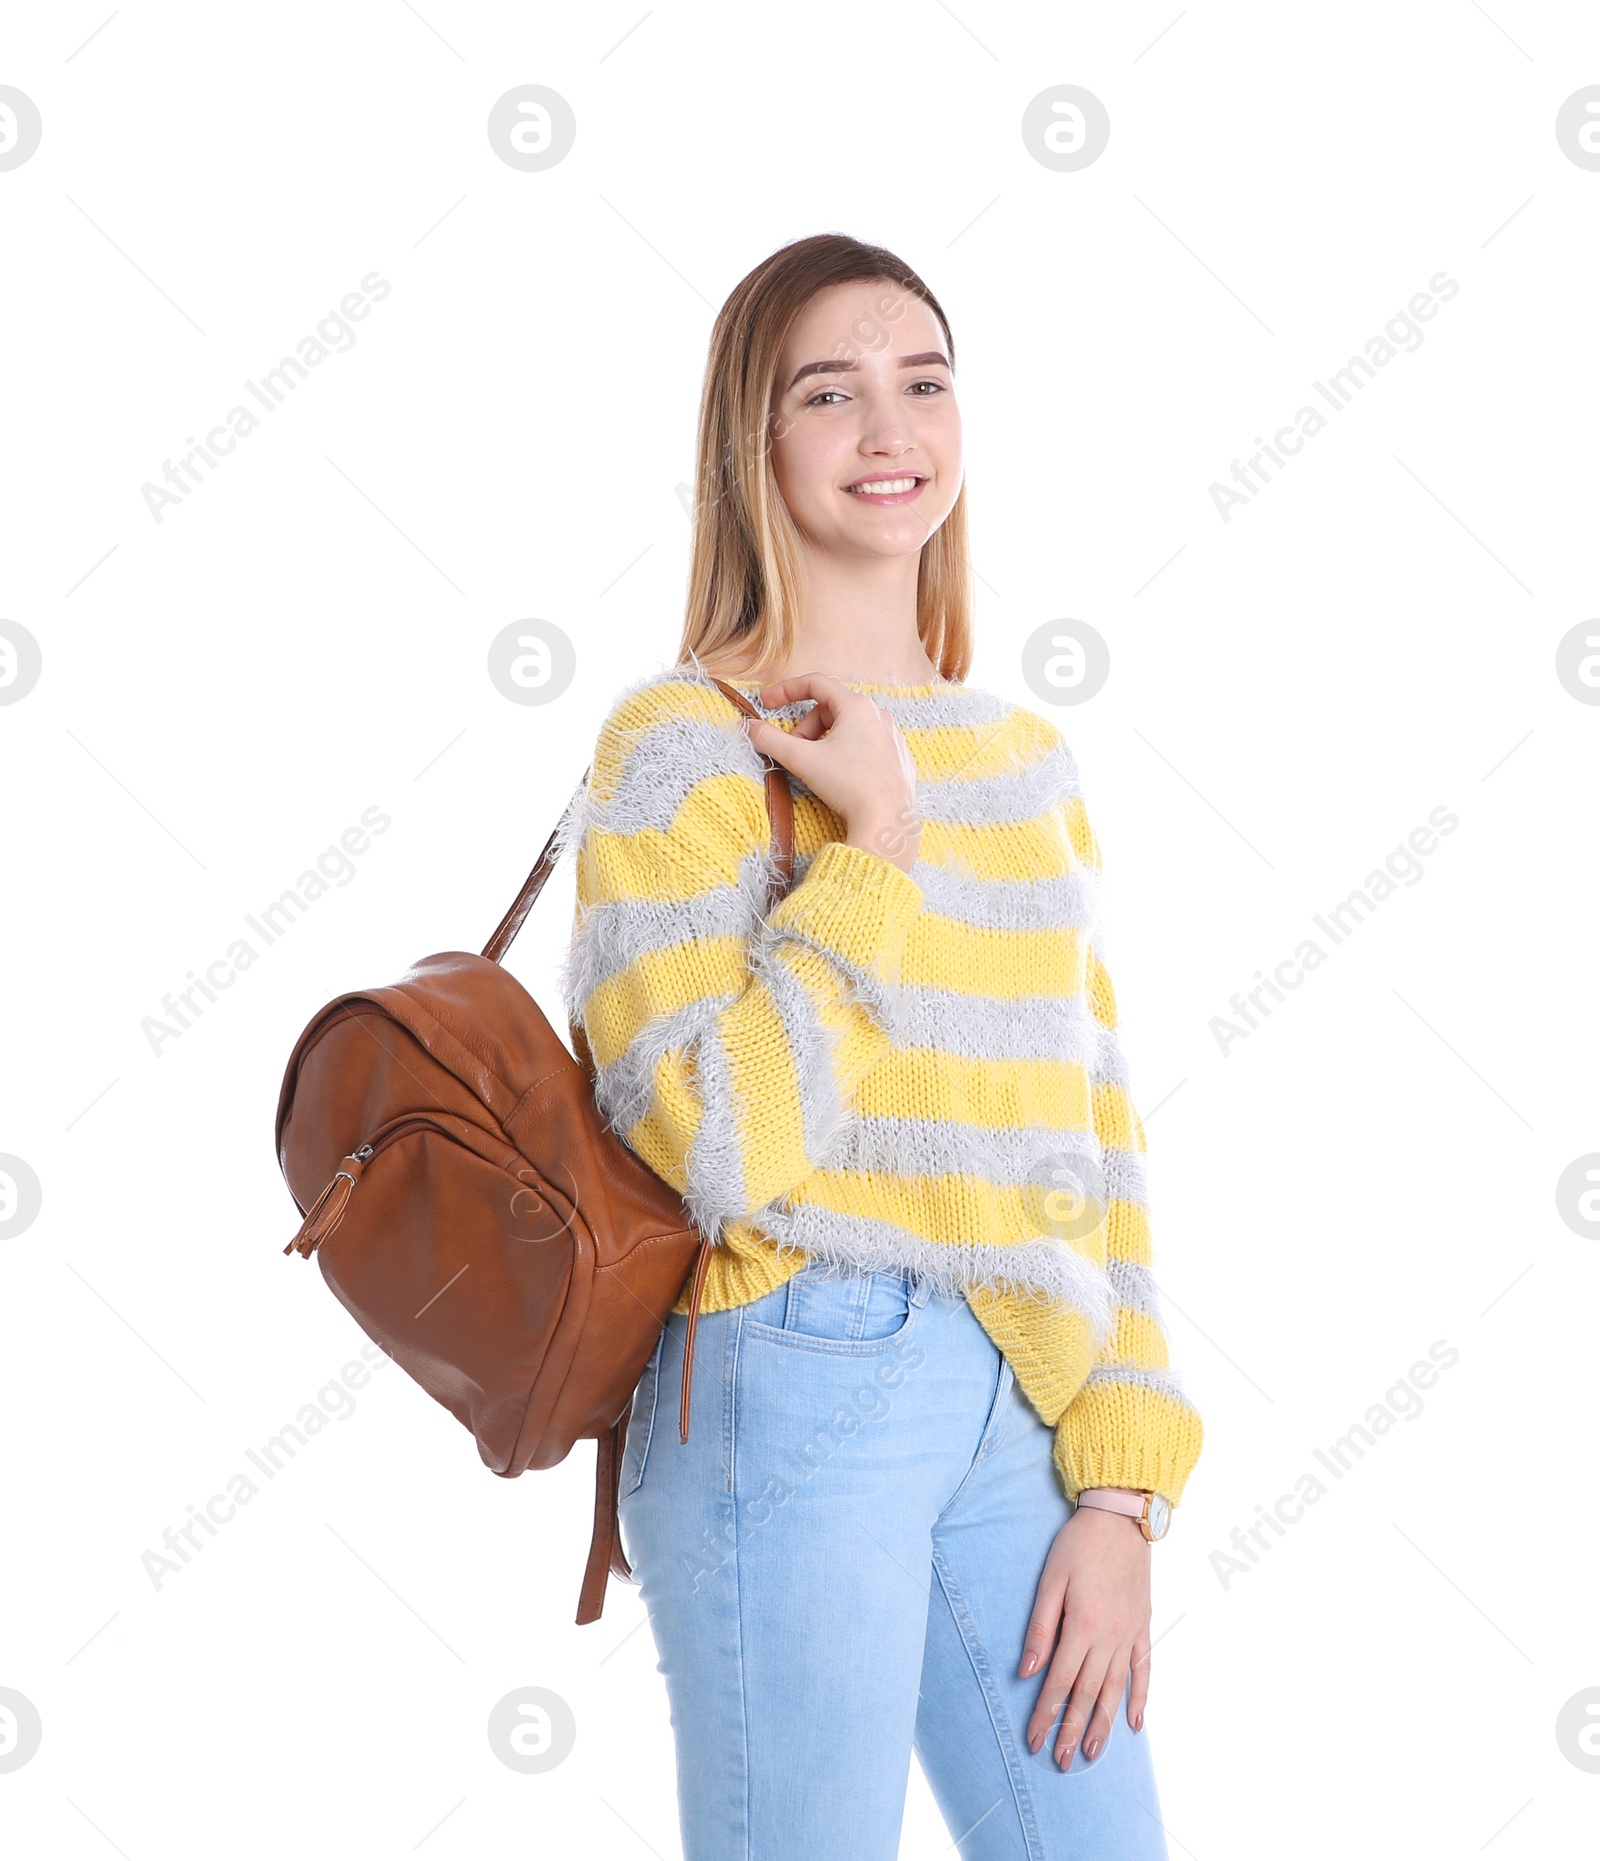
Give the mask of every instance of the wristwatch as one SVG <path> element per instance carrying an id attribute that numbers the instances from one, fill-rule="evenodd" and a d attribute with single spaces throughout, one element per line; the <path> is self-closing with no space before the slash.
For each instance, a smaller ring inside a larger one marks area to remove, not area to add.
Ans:
<path id="1" fill-rule="evenodd" d="M 1171 1521 L 1171 1505 L 1161 1493 L 1115 1488 L 1094 1488 L 1081 1491 L 1076 1504 L 1117 1512 L 1136 1518 L 1145 1539 L 1153 1543 L 1166 1535 Z"/>

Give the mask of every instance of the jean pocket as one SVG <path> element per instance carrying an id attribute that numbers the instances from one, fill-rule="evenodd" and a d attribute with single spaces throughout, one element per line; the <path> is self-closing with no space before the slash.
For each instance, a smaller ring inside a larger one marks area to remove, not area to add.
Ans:
<path id="1" fill-rule="evenodd" d="M 764 1317 L 748 1321 L 745 1329 L 762 1340 L 844 1355 L 871 1355 L 884 1352 L 905 1336 L 928 1297 L 926 1285 L 909 1271 L 853 1272 L 813 1261 L 796 1273 L 763 1304 Z"/>
<path id="2" fill-rule="evenodd" d="M 634 1391 L 618 1487 L 619 1501 L 631 1495 L 641 1484 L 654 1428 L 661 1359 L 666 1333 L 665 1328 Z"/>

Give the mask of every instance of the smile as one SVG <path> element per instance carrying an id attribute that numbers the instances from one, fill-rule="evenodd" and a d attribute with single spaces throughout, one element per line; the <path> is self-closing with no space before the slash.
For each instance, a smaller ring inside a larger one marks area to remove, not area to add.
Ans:
<path id="1" fill-rule="evenodd" d="M 849 496 L 883 505 L 899 504 L 911 501 L 921 490 L 927 479 L 916 474 L 868 480 L 846 488 Z"/>

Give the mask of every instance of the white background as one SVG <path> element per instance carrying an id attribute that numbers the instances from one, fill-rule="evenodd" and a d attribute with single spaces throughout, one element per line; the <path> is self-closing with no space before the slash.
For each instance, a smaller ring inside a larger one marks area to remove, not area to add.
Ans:
<path id="1" fill-rule="evenodd" d="M 1059 709 L 1104 850 L 1108 928 L 1136 1099 L 1148 1121 L 1154 1231 L 1176 1362 L 1206 1418 L 1207 1446 L 1156 1565 L 1151 1737 L 1173 1856 L 1578 1855 L 1594 1837 L 1600 1783 L 1557 1749 L 1558 1710 L 1600 1678 L 1594 1585 L 1593 1332 L 1600 1252 L 1557 1214 L 1557 1178 L 1600 1144 L 1593 1084 L 1594 783 L 1600 715 L 1557 681 L 1557 643 L 1594 613 L 1596 174 L 1562 154 L 1555 112 L 1600 75 L 1600 16 L 1576 4 L 1034 7 L 542 9 L 280 2 L 15 12 L 0 73 L 42 112 L 39 152 L 0 178 L 5 376 L 3 613 L 40 641 L 44 676 L 0 721 L 6 887 L 0 1147 L 38 1172 L 43 1213 L 0 1247 L 5 1523 L 0 1681 L 38 1707 L 44 1744 L 0 1783 L 0 1831 L 19 1857 L 678 1855 L 667 1702 L 637 1591 L 613 1582 L 601 1624 L 572 1623 L 591 1509 L 592 1452 L 512 1482 L 488 1474 L 461 1425 L 392 1367 L 159 1589 L 140 1561 L 322 1390 L 365 1341 L 310 1265 L 280 1253 L 297 1220 L 271 1147 L 276 1094 L 293 1040 L 324 999 L 487 937 L 577 780 L 614 693 L 676 654 L 690 533 L 682 501 L 710 319 L 736 280 L 781 242 L 826 229 L 884 242 L 922 272 L 953 319 L 980 603 L 973 683 L 1040 706 L 1020 675 L 1021 644 L 1049 620 L 1087 621 L 1110 642 L 1112 677 L 1091 703 Z M 140 492 L 374 269 L 393 290 L 275 414 L 158 524 Z M 394 823 L 334 889 L 157 1058 L 140 1025 L 372 805 Z M 1297 459 L 1225 523 L 1208 491 L 1443 269 L 1460 291 Z M 1289 1000 L 1224 1058 L 1210 1024 L 1441 805 L 1461 824 Z M 1460 1353 L 1425 1399 L 1240 1576 L 1214 1558 L 1442 1338 Z M 507 1769 L 485 1735 L 494 1702 L 523 1685 L 554 1690 L 577 1715 L 573 1755 L 540 1777 Z M 494 100 L 526 82 L 558 90 L 577 115 L 573 153 L 538 174 L 506 166 L 485 133 Z M 509 703 L 485 673 L 490 638 L 534 616 L 571 635 L 578 676 L 548 707 Z M 1079 173 L 1042 166 L 1020 134 L 1029 101 L 1068 82 L 1105 101 L 1110 147 Z M 560 874 L 511 963 L 550 1011 L 572 888 Z M 953 1852 L 913 1766 L 902 1855 Z"/>

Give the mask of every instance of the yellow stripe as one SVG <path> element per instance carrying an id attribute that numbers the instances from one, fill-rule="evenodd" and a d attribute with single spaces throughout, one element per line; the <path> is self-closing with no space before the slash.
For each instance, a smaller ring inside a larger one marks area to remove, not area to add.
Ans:
<path id="1" fill-rule="evenodd" d="M 864 1011 L 839 998 L 837 970 L 821 953 L 798 943 L 786 942 L 777 946 L 776 959 L 797 978 L 811 1005 L 812 1015 L 822 1028 L 836 1082 L 856 1079 L 879 1058 L 884 1036 Z"/>
<path id="2" fill-rule="evenodd" d="M 1080 1063 L 1068 1060 L 964 1057 L 925 1049 L 890 1050 L 868 1074 L 858 1089 L 857 1109 L 863 1116 L 949 1118 L 996 1130 L 1040 1126 L 1044 1139 L 1052 1132 L 1090 1132 L 1094 1126 L 1086 1071 Z"/>
<path id="3" fill-rule="evenodd" d="M 578 884 L 585 899 L 659 898 L 679 902 L 699 896 L 717 885 L 732 886 L 737 880 L 743 858 L 770 840 L 763 793 L 746 779 L 735 775 L 716 775 L 699 782 L 680 805 L 669 831 L 646 827 L 622 835 L 590 830 L 578 854 Z M 687 843 L 697 847 L 696 863 L 686 865 L 681 850 Z"/>
<path id="4" fill-rule="evenodd" d="M 584 1015 L 596 1064 L 605 1068 L 623 1055 L 638 1031 L 652 1019 L 673 1014 L 693 1003 L 733 992 L 746 986 L 748 975 L 743 938 L 728 937 L 672 946 L 644 954 L 599 985 L 590 996 Z"/>
<path id="5" fill-rule="evenodd" d="M 1004 1352 L 1025 1394 L 1043 1419 L 1054 1423 L 1085 1378 L 1097 1354 L 1087 1317 L 1075 1310 L 1014 1295 L 984 1291 L 968 1295 L 968 1303 L 993 1342 Z"/>
<path id="6" fill-rule="evenodd" d="M 1102 866 L 1101 850 L 1089 820 L 1083 796 L 1070 797 L 1063 805 L 1069 841 L 1075 854 L 1080 861 L 1098 871 Z"/>
<path id="7" fill-rule="evenodd" d="M 1093 1124 L 1102 1144 L 1108 1148 L 1120 1148 L 1144 1154 L 1145 1149 L 1139 1124 L 1125 1085 L 1118 1083 L 1102 1083 L 1093 1088 Z"/>
<path id="8" fill-rule="evenodd" d="M 792 1205 L 818 1208 L 899 1226 L 934 1245 L 947 1245 L 958 1254 L 970 1236 L 981 1236 L 988 1244 L 1003 1248 L 1047 1238 L 1042 1229 L 1036 1194 L 1022 1187 L 997 1185 L 966 1174 L 908 1177 L 876 1173 L 818 1170 L 809 1175 L 791 1194 Z M 1059 1237 L 1086 1259 L 1104 1265 L 1104 1226 L 1088 1233 Z"/>
<path id="9" fill-rule="evenodd" d="M 746 1206 L 760 1206 L 785 1190 L 808 1166 L 804 1148 L 802 1115 L 794 1060 L 774 1001 L 766 990 L 753 990 L 726 1012 L 723 1045 L 734 1105 L 737 1141 L 745 1178 Z"/>
<path id="10" fill-rule="evenodd" d="M 1073 869 L 1064 856 L 1062 809 L 1058 807 L 1028 822 L 985 826 L 930 819 L 923 822 L 919 847 L 919 855 L 931 864 L 969 874 L 983 880 L 1017 881 Z"/>
<path id="11" fill-rule="evenodd" d="M 619 702 L 606 721 L 596 745 L 590 791 L 596 800 L 608 803 L 615 794 L 619 780 L 637 743 L 655 730 L 685 720 L 709 722 L 732 732 L 728 702 L 713 687 L 675 679 L 653 684 Z"/>
<path id="12" fill-rule="evenodd" d="M 1107 1256 L 1147 1267 L 1154 1265 L 1148 1212 L 1142 1205 L 1113 1197 L 1109 1205 L 1107 1232 Z"/>
<path id="13" fill-rule="evenodd" d="M 1059 741 L 1055 728 L 1021 707 L 996 724 L 944 725 L 902 728 L 920 777 L 928 781 L 976 780 L 1015 772 L 1041 760 Z"/>
<path id="14" fill-rule="evenodd" d="M 1112 1354 L 1116 1360 L 1165 1370 L 1170 1364 L 1167 1344 L 1163 1331 L 1147 1314 L 1118 1307 L 1111 1342 Z"/>
<path id="15" fill-rule="evenodd" d="M 974 996 L 1007 1000 L 1044 995 L 1065 1000 L 1083 993 L 1086 984 L 1089 947 L 1086 932 L 1074 927 L 1039 929 L 992 929 L 969 926 L 925 909 L 914 921 L 907 940 L 901 975 L 903 983 Z"/>

